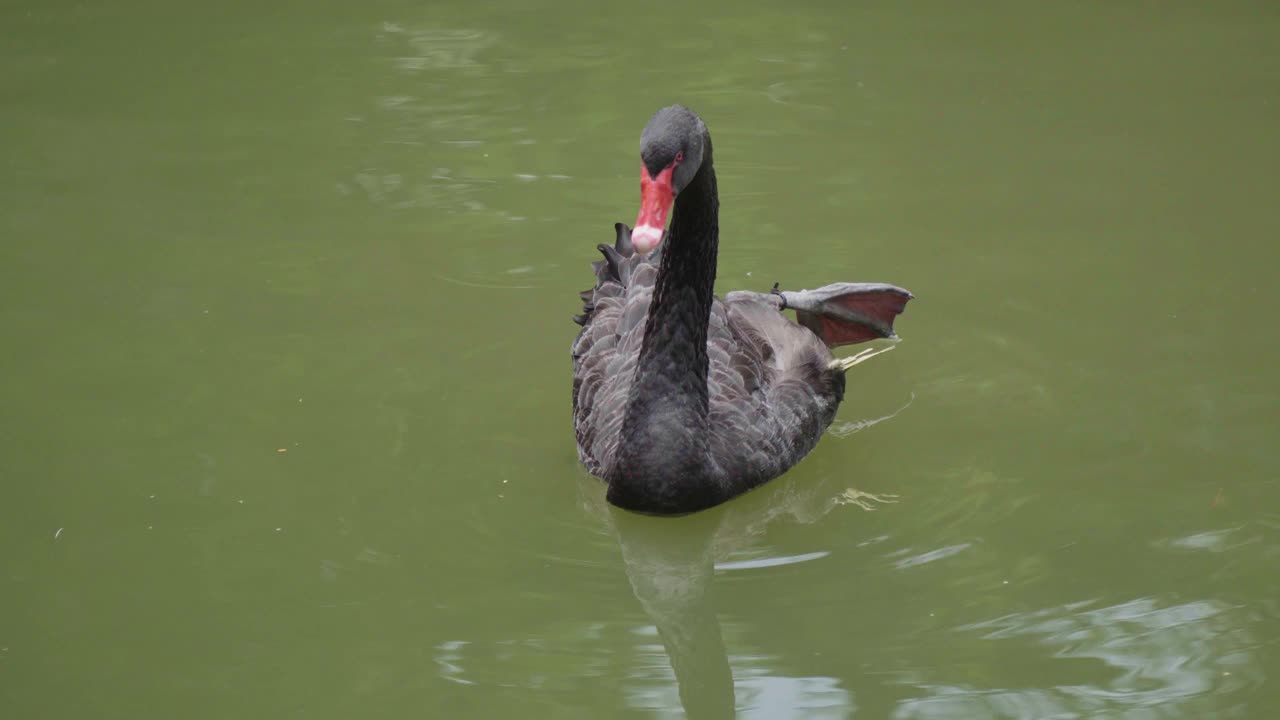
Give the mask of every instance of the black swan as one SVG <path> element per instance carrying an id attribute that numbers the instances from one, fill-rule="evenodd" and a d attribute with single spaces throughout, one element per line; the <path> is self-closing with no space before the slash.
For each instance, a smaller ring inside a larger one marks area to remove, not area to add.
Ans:
<path id="1" fill-rule="evenodd" d="M 608 482 L 607 500 L 623 509 L 652 514 L 684 514 L 712 507 L 780 475 L 809 452 L 832 421 L 845 390 L 845 370 L 893 346 L 841 359 L 833 358 L 830 347 L 896 336 L 892 322 L 913 296 L 905 290 L 888 284 L 841 283 L 799 292 L 732 292 L 722 301 L 713 295 L 718 245 L 718 196 L 710 136 L 702 119 L 688 108 L 673 104 L 653 115 L 641 135 L 641 206 L 634 230 L 618 223 L 616 244 L 598 246 L 605 259 L 594 263 L 597 285 L 581 294 L 585 312 L 573 319 L 583 326 L 572 347 L 574 416 L 579 458 L 591 473 Z M 798 325 L 779 312 L 787 308 L 796 310 Z M 664 236 L 668 211 L 672 221 Z"/>

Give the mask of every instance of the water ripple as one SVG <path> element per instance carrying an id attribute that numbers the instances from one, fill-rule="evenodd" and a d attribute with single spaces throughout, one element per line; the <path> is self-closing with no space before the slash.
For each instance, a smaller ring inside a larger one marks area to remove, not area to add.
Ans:
<path id="1" fill-rule="evenodd" d="M 974 543 L 967 542 L 946 546 L 895 561 L 895 568 L 904 569 L 944 559 L 958 554 L 971 547 Z"/>
<path id="2" fill-rule="evenodd" d="M 1015 613 L 957 627 L 956 633 L 980 633 L 981 639 L 1003 643 L 1031 641 L 1050 650 L 1055 663 L 1068 659 L 1093 660 L 1108 670 L 1109 680 L 1099 682 L 1096 665 L 1059 665 L 1080 673 L 1076 678 L 1058 672 L 1059 684 L 1046 688 L 987 687 L 949 682 L 918 682 L 928 695 L 902 702 L 893 716 L 897 718 L 986 717 L 1097 717 L 1101 713 L 1145 711 L 1158 706 L 1164 710 L 1157 716 L 1197 716 L 1209 709 L 1223 710 L 1222 693 L 1261 683 L 1264 677 L 1252 654 L 1258 644 L 1249 628 L 1253 618 L 1244 608 L 1210 598 L 1169 605 L 1156 598 L 1142 597 L 1107 607 L 1093 607 L 1097 601 L 1086 600 L 1023 613 Z"/>

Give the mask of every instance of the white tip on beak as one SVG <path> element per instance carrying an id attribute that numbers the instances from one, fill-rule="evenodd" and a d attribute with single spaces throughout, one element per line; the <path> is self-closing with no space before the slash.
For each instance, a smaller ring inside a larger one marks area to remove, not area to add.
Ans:
<path id="1" fill-rule="evenodd" d="M 639 225 L 632 230 L 631 239 L 633 245 L 637 251 L 643 254 L 647 254 L 653 250 L 660 244 L 663 234 L 663 228 L 646 225 Z"/>

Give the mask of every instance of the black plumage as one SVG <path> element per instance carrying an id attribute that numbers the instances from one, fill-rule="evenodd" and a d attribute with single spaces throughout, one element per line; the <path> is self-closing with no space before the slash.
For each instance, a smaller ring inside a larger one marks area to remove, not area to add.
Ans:
<path id="1" fill-rule="evenodd" d="M 827 346 L 893 336 L 892 321 L 912 296 L 906 290 L 883 284 L 844 284 L 795 293 L 733 292 L 722 301 L 713 295 L 718 245 L 718 198 L 710 137 L 701 119 L 686 108 L 674 106 L 658 111 L 642 135 L 642 162 L 651 175 L 673 166 L 675 201 L 670 226 L 658 249 L 646 256 L 635 251 L 628 226 L 618 224 L 615 244 L 598 246 L 605 259 L 594 263 L 597 285 L 581 294 L 585 309 L 574 320 L 583 326 L 571 349 L 574 367 L 573 404 L 579 457 L 590 472 L 607 481 L 609 502 L 631 510 L 661 514 L 687 513 L 713 506 L 783 473 L 812 449 L 832 420 L 845 391 L 844 365 L 835 360 Z M 785 307 L 796 308 L 805 324 L 797 324 L 779 312 Z"/>

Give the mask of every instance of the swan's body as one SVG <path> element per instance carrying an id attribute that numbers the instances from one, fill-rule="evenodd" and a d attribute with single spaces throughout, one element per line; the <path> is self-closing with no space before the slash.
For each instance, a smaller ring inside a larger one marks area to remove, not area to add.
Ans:
<path id="1" fill-rule="evenodd" d="M 722 301 L 712 295 L 718 247 L 718 201 L 709 134 L 696 114 L 675 105 L 656 113 L 642 137 L 642 208 L 635 233 L 621 224 L 614 247 L 600 246 L 606 260 L 596 264 L 597 286 L 583 293 L 582 329 L 573 346 L 575 426 L 579 456 L 590 472 L 609 482 L 608 500 L 626 509 L 663 514 L 686 513 L 713 506 L 781 474 L 811 450 L 833 419 L 845 389 L 844 371 L 854 363 L 834 360 L 828 346 L 893 336 L 892 321 L 911 296 L 903 289 L 881 284 L 844 284 L 795 293 L 732 292 Z M 674 212 L 665 239 L 660 231 L 674 198 Z M 794 307 L 804 325 L 789 320 L 779 310 Z"/>

